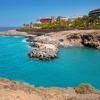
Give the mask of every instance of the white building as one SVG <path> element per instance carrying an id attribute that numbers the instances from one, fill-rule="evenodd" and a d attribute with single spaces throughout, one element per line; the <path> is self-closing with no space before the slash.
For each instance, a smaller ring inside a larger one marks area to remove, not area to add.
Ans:
<path id="1" fill-rule="evenodd" d="M 68 21 L 68 17 L 58 16 L 57 19 L 62 20 Z"/>

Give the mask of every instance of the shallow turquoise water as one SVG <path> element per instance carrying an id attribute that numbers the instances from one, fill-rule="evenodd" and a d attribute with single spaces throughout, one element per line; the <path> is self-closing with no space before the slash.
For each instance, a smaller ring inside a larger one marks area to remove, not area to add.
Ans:
<path id="1" fill-rule="evenodd" d="M 63 87 L 72 86 L 76 86 L 80 84 L 81 83 L 90 83 L 97 88 L 100 89 L 100 51 L 95 49 L 87 48 L 73 48 L 61 49 L 59 53 L 59 58 L 54 60 L 49 61 L 45 61 L 33 60 L 28 57 L 27 54 L 31 49 L 31 46 L 30 48 L 26 42 L 25 44 L 25 38 L 23 37 L 12 37 L 8 36 L 8 37 L 3 36 L 1 37 L 0 38 L 0 77 L 7 78 L 20 81 L 27 82 L 36 86 L 46 86 L 44 87 L 55 86 Z"/>

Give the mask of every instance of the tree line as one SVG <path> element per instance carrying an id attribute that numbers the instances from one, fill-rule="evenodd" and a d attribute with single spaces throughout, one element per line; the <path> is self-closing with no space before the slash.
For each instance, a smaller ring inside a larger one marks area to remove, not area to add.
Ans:
<path id="1" fill-rule="evenodd" d="M 57 20 L 53 22 L 43 23 L 32 23 L 32 22 L 28 24 L 24 24 L 23 27 L 23 29 L 34 30 L 32 31 L 39 30 L 52 30 L 50 31 L 56 30 L 54 31 L 59 30 L 57 31 L 61 30 L 65 30 L 80 29 L 100 29 L 100 19 L 96 17 L 88 16 L 81 16 L 83 17 L 79 17 L 72 19 L 71 18 L 66 21 L 65 20 L 57 19 Z"/>

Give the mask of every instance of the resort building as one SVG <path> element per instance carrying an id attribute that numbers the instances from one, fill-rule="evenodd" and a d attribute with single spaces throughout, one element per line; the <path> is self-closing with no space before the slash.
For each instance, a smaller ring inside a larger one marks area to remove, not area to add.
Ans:
<path id="1" fill-rule="evenodd" d="M 56 21 L 56 17 L 51 16 L 51 17 L 40 18 L 39 21 L 41 23 L 51 23 L 55 21 Z"/>
<path id="2" fill-rule="evenodd" d="M 48 17 L 46 18 L 41 18 L 40 21 L 42 23 L 48 23 L 52 21 L 52 19 Z"/>
<path id="3" fill-rule="evenodd" d="M 94 10 L 93 10 L 89 12 L 89 16 L 99 19 L 100 19 L 100 9 L 96 9 Z"/>
<path id="4" fill-rule="evenodd" d="M 62 20 L 67 21 L 69 19 L 67 17 L 59 16 L 58 15 L 57 20 Z"/>
<path id="5" fill-rule="evenodd" d="M 37 23 L 53 23 L 54 21 L 61 20 L 67 21 L 69 19 L 67 17 L 57 16 L 59 17 L 50 16 L 52 17 L 48 17 L 40 18 Z"/>

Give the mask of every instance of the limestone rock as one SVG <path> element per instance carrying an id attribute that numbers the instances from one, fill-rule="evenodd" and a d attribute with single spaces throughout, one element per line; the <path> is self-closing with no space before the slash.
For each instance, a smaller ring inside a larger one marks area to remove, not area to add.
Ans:
<path id="1" fill-rule="evenodd" d="M 31 53 L 29 53 L 29 56 L 33 58 L 44 59 L 49 59 L 56 58 L 57 56 L 58 48 L 61 47 L 80 47 L 84 46 L 100 49 L 100 31 L 94 31 L 84 30 L 86 31 L 82 30 L 81 31 L 79 30 L 77 31 L 67 31 L 55 33 L 54 32 L 50 33 L 47 35 L 43 35 L 39 36 L 29 37 L 29 43 L 30 41 L 32 48 L 33 46 L 33 49 Z"/>
<path id="2" fill-rule="evenodd" d="M 59 41 L 52 37 L 43 35 L 41 36 L 36 37 L 32 40 L 35 42 L 38 42 L 46 44 L 52 44 L 56 46 L 60 45 L 59 44 Z"/>
<path id="3" fill-rule="evenodd" d="M 89 33 L 88 34 L 84 34 L 82 37 L 82 43 L 84 46 L 91 47 L 95 48 L 100 49 L 100 34 L 92 33 L 93 34 Z"/>
<path id="4" fill-rule="evenodd" d="M 35 45 L 32 51 L 32 52 L 29 53 L 29 56 L 32 58 L 37 58 L 43 60 L 47 60 L 52 59 L 57 57 L 58 48 L 54 45 L 50 44 L 36 43 L 35 44 Z"/>

